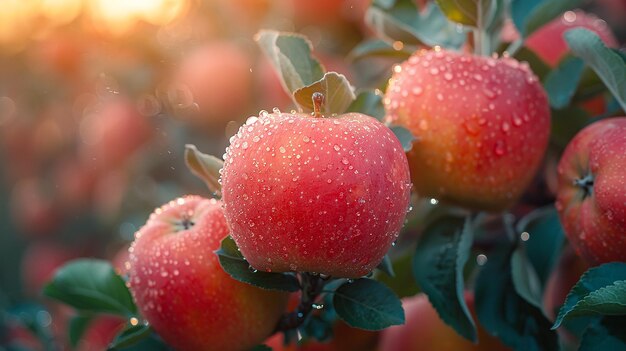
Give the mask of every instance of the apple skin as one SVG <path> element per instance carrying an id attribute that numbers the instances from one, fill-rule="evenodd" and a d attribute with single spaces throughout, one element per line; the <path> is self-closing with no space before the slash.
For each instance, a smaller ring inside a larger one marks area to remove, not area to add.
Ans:
<path id="1" fill-rule="evenodd" d="M 550 112 L 546 94 L 537 78 L 525 64 L 510 58 L 497 59 L 457 53 L 436 48 L 428 51 L 419 50 L 400 66 L 396 66 L 384 99 L 387 122 L 408 128 L 417 138 L 411 151 L 407 153 L 413 182 L 418 194 L 476 210 L 501 211 L 511 206 L 522 194 L 537 170 L 547 146 L 550 130 Z"/>
<path id="2" fill-rule="evenodd" d="M 316 118 L 308 114 L 262 113 L 260 117 L 251 117 L 232 139 L 224 157 L 225 161 L 221 178 L 226 217 L 231 227 L 231 235 L 251 266 L 259 270 L 277 272 L 295 271 L 320 273 L 336 277 L 357 278 L 369 273 L 382 260 L 401 228 L 409 205 L 410 185 L 408 166 L 401 144 L 388 128 L 373 118 L 352 112 L 335 118 Z"/>
<path id="3" fill-rule="evenodd" d="M 92 165 L 96 170 L 107 170 L 124 168 L 132 158 L 151 138 L 154 132 L 147 117 L 140 115 L 132 102 L 123 98 L 112 98 L 104 101 L 95 112 L 84 117 L 80 126 L 80 135 L 83 141 L 79 146 L 79 151 L 83 161 Z"/>
<path id="4" fill-rule="evenodd" d="M 474 344 L 460 336 L 440 319 L 436 311 L 431 305 L 426 295 L 420 294 L 412 297 L 402 299 L 406 317 L 406 321 L 404 325 L 387 328 L 382 333 L 378 350 L 391 351 L 478 351 L 501 351 L 510 350 L 496 338 L 488 334 L 482 327 L 478 326 L 478 344 Z M 475 321 L 477 320 L 474 308 L 474 298 L 472 293 L 466 291 L 465 299 Z"/>
<path id="5" fill-rule="evenodd" d="M 168 344 L 179 350 L 246 350 L 262 342 L 270 335 L 286 306 L 288 293 L 264 290 L 236 281 L 223 271 L 214 252 L 219 248 L 221 240 L 228 235 L 229 231 L 220 201 L 193 196 L 187 196 L 173 201 L 155 210 L 146 224 L 136 233 L 136 237 L 130 249 L 130 289 L 139 309 L 155 330 Z"/>
<path id="6" fill-rule="evenodd" d="M 592 265 L 616 261 L 626 262 L 626 179 L 625 175 L 626 159 L 626 116 L 604 120 L 591 124 L 578 133 L 567 146 L 558 165 L 558 189 L 556 207 L 568 239 L 578 254 Z"/>
<path id="7" fill-rule="evenodd" d="M 174 78 L 174 86 L 187 87 L 193 98 L 193 102 L 198 103 L 198 111 L 189 115 L 189 121 L 196 125 L 209 128 L 223 128 L 228 121 L 244 114 L 251 101 L 251 92 L 253 85 L 253 76 L 250 70 L 252 63 L 244 49 L 230 42 L 214 42 L 195 48 L 182 60 Z"/>
<path id="8" fill-rule="evenodd" d="M 568 46 L 563 36 L 567 30 L 579 27 L 590 30 L 597 34 L 606 45 L 610 47 L 618 47 L 619 45 L 617 40 L 606 23 L 594 15 L 580 10 L 567 12 L 545 25 L 528 37 L 525 41 L 525 45 L 534 52 L 545 62 L 552 67 L 556 66 L 561 59 L 569 52 Z"/>

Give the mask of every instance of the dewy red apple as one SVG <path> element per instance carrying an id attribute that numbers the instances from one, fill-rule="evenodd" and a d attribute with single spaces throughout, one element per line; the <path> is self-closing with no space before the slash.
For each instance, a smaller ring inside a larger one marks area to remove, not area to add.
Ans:
<path id="1" fill-rule="evenodd" d="M 478 210 L 500 211 L 509 207 L 518 199 L 536 172 L 547 146 L 550 130 L 550 113 L 546 94 L 537 78 L 526 64 L 507 57 L 499 59 L 452 52 L 436 48 L 432 50 L 419 50 L 401 65 L 396 66 L 384 99 L 388 122 L 408 128 L 417 138 L 408 156 L 412 180 L 418 194 Z"/>
<path id="2" fill-rule="evenodd" d="M 222 270 L 214 251 L 219 248 L 221 240 L 228 235 L 228 228 L 220 202 L 195 196 L 188 196 L 176 200 L 156 210 L 145 225 L 137 232 L 135 242 L 131 245 L 129 278 L 131 292 L 142 314 L 161 337 L 177 350 L 246 350 L 260 343 L 271 334 L 286 306 L 288 297 L 286 293 L 264 290 L 235 280 Z"/>
<path id="3" fill-rule="evenodd" d="M 338 277 L 355 278 L 367 274 L 380 262 L 396 238 L 404 220 L 409 203 L 410 185 L 408 167 L 402 146 L 390 129 L 371 117 L 356 113 L 350 113 L 331 118 L 317 117 L 307 114 L 275 113 L 261 113 L 259 117 L 251 117 L 233 138 L 227 150 L 222 175 L 222 190 L 226 216 L 231 227 L 231 235 L 252 267 L 259 270 L 276 272 L 299 271 L 320 273 Z"/>
<path id="4" fill-rule="evenodd" d="M 626 117 L 621 117 L 603 120 L 595 123 L 582 130 L 570 141 L 563 154 L 558 167 L 558 190 L 556 206 L 569 241 L 579 254 L 593 265 L 614 261 L 626 262 Z"/>

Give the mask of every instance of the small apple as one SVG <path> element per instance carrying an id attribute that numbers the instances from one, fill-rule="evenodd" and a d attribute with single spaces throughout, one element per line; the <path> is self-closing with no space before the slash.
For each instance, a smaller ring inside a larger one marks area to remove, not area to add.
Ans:
<path id="1" fill-rule="evenodd" d="M 466 54 L 443 50 L 437 47 L 433 50 L 419 50 L 401 65 L 396 66 L 384 99 L 387 122 L 408 128 L 416 137 L 412 150 L 407 153 L 413 183 L 419 195 L 478 210 L 499 211 L 509 208 L 519 198 L 533 177 L 544 155 L 550 132 L 550 112 L 546 94 L 539 81 L 526 64 L 507 57 L 499 59 Z"/>
<path id="2" fill-rule="evenodd" d="M 482 327 L 478 326 L 478 344 L 473 343 L 457 334 L 454 329 L 445 324 L 439 317 L 436 311 L 430 304 L 426 295 L 420 294 L 413 297 L 402 299 L 403 307 L 405 311 L 406 321 L 404 325 L 390 327 L 382 332 L 379 349 L 386 351 L 498 351 L 510 350 L 496 338 L 488 334 Z M 474 298 L 472 293 L 466 291 L 465 296 L 466 301 L 475 321 L 476 317 L 474 309 Z"/>
<path id="3" fill-rule="evenodd" d="M 410 185 L 407 161 L 401 144 L 389 128 L 371 117 L 356 113 L 324 118 L 321 114 L 261 113 L 259 117 L 251 117 L 233 138 L 225 154 L 221 180 L 225 213 L 231 228 L 231 235 L 252 267 L 263 271 L 280 272 L 295 271 L 320 273 L 336 277 L 355 278 L 365 275 L 378 265 L 398 235 L 409 205 Z"/>
<path id="4" fill-rule="evenodd" d="M 580 10 L 568 11 L 542 27 L 529 36 L 525 41 L 525 45 L 539 56 L 544 62 L 553 67 L 569 52 L 568 46 L 563 36 L 565 32 L 571 29 L 581 27 L 592 31 L 597 34 L 606 45 L 610 47 L 619 47 L 618 42 L 611 30 L 605 22 L 594 15 Z"/>
<path id="5" fill-rule="evenodd" d="M 220 241 L 230 233 L 224 216 L 221 202 L 194 196 L 186 196 L 173 201 L 155 210 L 148 221 L 137 233 L 130 250 L 129 284 L 133 296 L 141 313 L 165 342 L 178 350 L 245 350 L 263 342 L 273 331 L 286 306 L 288 295 L 282 292 L 264 290 L 235 280 L 223 271 L 214 252 L 220 247 Z"/>
<path id="6" fill-rule="evenodd" d="M 180 104 L 183 109 L 189 104 L 194 103 L 198 104 L 198 110 L 190 112 L 189 119 L 193 124 L 212 128 L 223 127 L 229 121 L 243 114 L 250 103 L 253 76 L 251 72 L 251 61 L 244 49 L 230 42 L 213 42 L 197 48 L 192 51 L 182 60 L 173 80 L 170 98 L 174 104 Z M 177 97 L 177 94 L 187 94 L 191 95 L 187 97 Z M 177 102 L 178 98 L 188 99 L 188 101 Z M 181 92 L 175 91 L 182 88 Z"/>
<path id="7" fill-rule="evenodd" d="M 626 179 L 624 170 L 626 169 L 626 116 L 604 120 L 591 124 L 578 133 L 567 146 L 558 165 L 558 189 L 556 207 L 568 239 L 576 251 L 580 255 L 592 265 L 615 261 L 626 262 L 626 198 Z"/>

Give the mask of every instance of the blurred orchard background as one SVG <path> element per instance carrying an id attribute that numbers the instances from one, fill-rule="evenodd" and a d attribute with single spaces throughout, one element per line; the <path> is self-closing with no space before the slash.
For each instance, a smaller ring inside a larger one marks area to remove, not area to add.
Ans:
<path id="1" fill-rule="evenodd" d="M 254 35 L 261 27 L 305 34 L 313 43 L 316 55 L 329 70 L 344 73 L 357 88 L 375 88 L 383 86 L 398 58 L 370 58 L 351 60 L 351 51 L 362 41 L 374 35 L 364 21 L 369 0 L 0 0 L 0 350 L 8 339 L 27 349 L 42 349 L 51 343 L 62 349 L 68 347 L 67 325 L 73 311 L 43 298 L 40 290 L 57 267 L 78 256 L 110 259 L 123 274 L 126 248 L 134 233 L 155 207 L 185 193 L 208 195 L 205 186 L 186 169 L 183 158 L 184 144 L 193 143 L 205 152 L 222 155 L 230 137 L 248 117 L 262 110 L 291 110 L 293 105 L 273 70 L 254 41 Z M 626 38 L 626 2 L 622 0 L 600 0 L 586 3 L 583 9 L 606 20 L 623 48 Z M 119 321 L 102 320 L 102 328 L 86 334 L 78 349 L 102 350 L 116 332 L 106 325 L 119 326 Z"/>

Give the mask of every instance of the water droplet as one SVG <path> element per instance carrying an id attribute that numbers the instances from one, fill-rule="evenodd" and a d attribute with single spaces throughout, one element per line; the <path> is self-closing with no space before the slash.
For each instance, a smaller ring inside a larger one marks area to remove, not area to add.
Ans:
<path id="1" fill-rule="evenodd" d="M 500 140 L 498 140 L 495 145 L 494 151 L 496 155 L 500 156 L 504 155 L 505 151 L 505 146 L 504 141 Z"/>
<path id="2" fill-rule="evenodd" d="M 333 147 L 335 151 L 340 151 L 340 146 L 336 144 L 333 146 Z"/>
<path id="3" fill-rule="evenodd" d="M 286 149 L 285 148 L 281 146 L 280 148 L 279 146 L 279 152 L 281 153 L 285 153 L 286 151 Z"/>
<path id="4" fill-rule="evenodd" d="M 413 88 L 412 89 L 412 94 L 416 95 L 416 96 L 421 94 L 423 90 L 422 89 L 422 88 L 418 86 Z"/>

